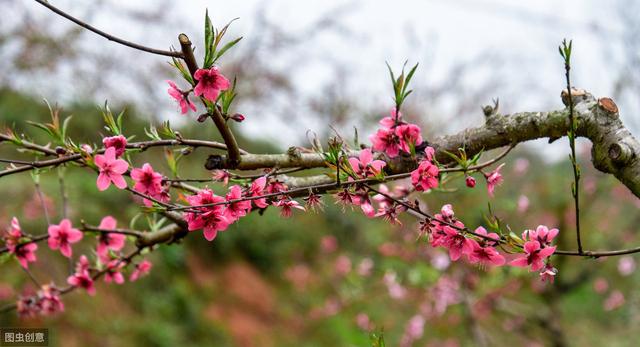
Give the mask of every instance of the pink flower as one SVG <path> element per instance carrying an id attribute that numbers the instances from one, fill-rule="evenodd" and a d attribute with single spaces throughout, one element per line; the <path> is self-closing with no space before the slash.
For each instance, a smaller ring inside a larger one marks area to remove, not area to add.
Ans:
<path id="1" fill-rule="evenodd" d="M 36 262 L 37 258 L 35 252 L 38 248 L 37 244 L 33 242 L 18 246 L 17 246 L 12 253 L 14 254 L 19 262 L 23 268 L 28 269 L 28 262 Z"/>
<path id="2" fill-rule="evenodd" d="M 523 234 L 523 239 L 531 241 L 538 241 L 541 246 L 545 247 L 550 245 L 553 240 L 558 234 L 559 230 L 555 228 L 549 230 L 548 227 L 543 225 L 539 225 L 535 230 L 526 230 Z"/>
<path id="3" fill-rule="evenodd" d="M 63 219 L 59 225 L 50 225 L 48 228 L 49 239 L 48 237 L 48 244 L 51 249 L 54 250 L 60 249 L 62 255 L 68 258 L 71 257 L 72 253 L 71 244 L 79 242 L 82 239 L 83 235 L 81 231 L 72 227 L 71 221 L 68 219 Z"/>
<path id="4" fill-rule="evenodd" d="M 520 195 L 517 202 L 517 208 L 518 212 L 522 213 L 526 212 L 528 208 L 530 203 L 529 198 L 525 195 Z"/>
<path id="5" fill-rule="evenodd" d="M 619 273 L 623 276 L 628 276 L 632 274 L 635 270 L 636 268 L 636 264 L 634 260 L 631 256 L 624 256 L 619 259 L 618 264 L 618 269 Z"/>
<path id="6" fill-rule="evenodd" d="M 224 205 L 215 205 L 217 206 L 197 207 L 193 207 L 200 212 L 195 213 L 191 212 L 185 213 L 185 220 L 187 221 L 189 231 L 203 229 L 204 236 L 208 241 L 212 241 L 217 235 L 218 231 L 226 230 L 230 223 L 226 214 Z M 209 189 L 206 188 L 200 191 L 195 195 L 190 196 L 186 198 L 191 206 L 196 206 L 209 204 L 224 203 L 225 199 L 216 195 Z"/>
<path id="7" fill-rule="evenodd" d="M 287 190 L 287 185 L 281 182 L 276 179 L 271 179 L 268 183 L 266 187 L 266 189 L 267 193 L 272 194 L 274 193 L 283 192 Z"/>
<path id="8" fill-rule="evenodd" d="M 557 269 L 550 264 L 546 264 L 542 270 L 541 270 L 539 276 L 540 274 L 541 281 L 546 282 L 553 283 L 556 275 L 557 275 L 558 271 Z"/>
<path id="9" fill-rule="evenodd" d="M 397 157 L 401 148 L 398 137 L 393 129 L 379 129 L 377 132 L 369 137 L 370 141 L 371 141 L 373 150 L 385 153 L 391 158 Z"/>
<path id="10" fill-rule="evenodd" d="M 148 274 L 150 271 L 152 267 L 152 263 L 147 260 L 143 260 L 141 263 L 137 264 L 134 270 L 131 274 L 129 279 L 131 283 L 132 282 L 136 281 L 138 278 Z"/>
<path id="11" fill-rule="evenodd" d="M 438 180 L 439 170 L 437 166 L 433 164 L 428 157 L 421 161 L 417 169 L 411 172 L 411 177 L 412 183 L 417 191 L 427 191 L 438 186 Z M 429 153 L 432 151 L 426 152 Z"/>
<path id="12" fill-rule="evenodd" d="M 231 222 L 235 221 L 244 216 L 251 210 L 251 201 L 246 201 L 246 200 L 228 204 L 226 210 L 227 219 Z M 237 185 L 231 186 L 227 195 L 226 196 L 226 201 L 237 200 L 242 198 L 242 191 L 241 187 Z"/>
<path id="13" fill-rule="evenodd" d="M 343 189 L 343 190 L 335 194 L 334 196 L 336 200 L 336 204 L 338 204 L 342 206 L 344 212 L 345 207 L 348 206 L 353 206 L 355 199 L 356 201 L 356 196 L 352 193 L 346 188 Z"/>
<path id="14" fill-rule="evenodd" d="M 501 184 L 503 180 L 503 178 L 501 174 L 500 175 L 500 171 L 504 165 L 505 164 L 501 164 L 493 171 L 488 174 L 484 175 L 487 181 L 487 187 L 489 196 L 492 197 L 494 196 L 494 191 L 495 187 Z"/>
<path id="15" fill-rule="evenodd" d="M 413 153 L 415 147 L 423 142 L 420 129 L 417 125 L 413 124 L 404 124 L 396 127 L 395 132 L 396 136 L 400 139 L 400 148 L 404 151 L 408 153 Z"/>
<path id="16" fill-rule="evenodd" d="M 299 209 L 305 212 L 305 208 L 302 206 L 296 201 L 289 198 L 284 198 L 280 200 L 277 200 L 279 201 L 273 203 L 273 205 L 281 208 L 281 210 L 280 215 L 285 218 L 288 218 L 292 216 L 293 208 Z"/>
<path id="17" fill-rule="evenodd" d="M 230 173 L 226 170 L 214 170 L 212 174 L 212 179 L 215 181 L 221 182 L 225 185 L 227 185 L 229 181 L 230 177 Z"/>
<path id="18" fill-rule="evenodd" d="M 107 262 L 109 259 L 109 250 L 116 252 L 120 250 L 124 247 L 125 243 L 126 235 L 117 233 L 111 233 L 101 232 L 98 236 L 98 243 L 97 247 L 96 252 L 98 256 L 102 262 Z M 112 230 L 116 228 L 117 222 L 112 216 L 107 216 L 102 219 L 98 229 L 108 230 Z"/>
<path id="19" fill-rule="evenodd" d="M 484 227 L 480 226 L 474 230 L 474 233 L 478 235 L 482 238 L 482 243 L 483 243 L 490 246 L 495 246 L 499 243 L 497 240 L 501 239 L 497 233 L 488 233 Z M 484 236 L 484 238 L 481 237 Z"/>
<path id="20" fill-rule="evenodd" d="M 314 212 L 318 210 L 323 210 L 324 208 L 324 203 L 321 196 L 316 194 L 312 192 L 310 192 L 310 193 L 307 197 L 303 198 L 304 199 L 306 208 Z"/>
<path id="21" fill-rule="evenodd" d="M 28 263 L 38 261 L 35 252 L 38 248 L 37 244 L 33 242 L 22 244 L 19 243 L 21 237 L 23 236 L 19 222 L 17 218 L 13 216 L 10 229 L 6 232 L 5 239 L 5 243 L 10 253 L 15 255 L 20 264 L 23 268 L 28 269 Z"/>
<path id="22" fill-rule="evenodd" d="M 367 217 L 371 218 L 375 216 L 376 212 L 374 208 L 371 203 L 368 190 L 362 187 L 356 189 L 354 196 L 352 194 L 352 200 L 354 205 L 360 206 L 363 212 Z"/>
<path id="23" fill-rule="evenodd" d="M 170 86 L 168 90 L 169 95 L 177 101 L 181 109 L 181 114 L 186 114 L 189 108 L 190 109 L 195 112 L 196 108 L 195 104 L 190 100 L 189 101 L 188 93 L 186 93 L 177 88 L 177 85 L 173 81 L 168 80 L 166 81 Z"/>
<path id="24" fill-rule="evenodd" d="M 125 265 L 125 263 L 119 259 L 115 259 L 110 261 L 107 265 L 106 271 L 104 275 L 104 279 L 105 283 L 110 283 L 114 282 L 117 284 L 122 284 L 125 280 L 123 275 L 121 271 Z"/>
<path id="25" fill-rule="evenodd" d="M 605 301 L 603 304 L 603 306 L 606 311 L 610 311 L 614 310 L 623 306 L 625 302 L 625 298 L 623 294 L 623 293 L 618 290 L 614 290 Z"/>
<path id="26" fill-rule="evenodd" d="M 380 174 L 382 168 L 387 165 L 385 161 L 379 160 L 373 160 L 373 156 L 371 150 L 367 148 L 360 152 L 359 158 L 349 158 L 348 160 L 353 170 L 358 177 L 363 178 L 375 176 Z"/>
<path id="27" fill-rule="evenodd" d="M 103 138 L 103 145 L 107 148 L 113 147 L 115 150 L 115 156 L 118 157 L 122 156 L 124 154 L 127 142 L 127 140 L 124 136 L 120 135 L 116 135 L 118 136 L 107 137 Z"/>
<path id="28" fill-rule="evenodd" d="M 526 267 L 531 265 L 530 271 L 538 271 L 544 267 L 544 259 L 548 258 L 554 253 L 556 248 L 555 246 L 542 248 L 538 241 L 529 241 L 524 244 L 525 255 L 522 256 L 510 262 L 510 265 L 520 267 Z"/>
<path id="29" fill-rule="evenodd" d="M 463 255 L 469 255 L 473 251 L 474 247 L 472 241 L 463 235 L 453 228 L 444 225 L 443 229 L 447 236 L 444 242 L 444 247 L 449 249 L 449 256 L 452 261 L 456 261 Z"/>
<path id="30" fill-rule="evenodd" d="M 375 217 L 382 217 L 386 221 L 392 224 L 396 224 L 403 225 L 398 218 L 400 213 L 406 211 L 406 207 L 400 205 L 394 204 L 384 206 L 380 208 L 379 207 L 378 211 L 375 215 Z"/>
<path id="31" fill-rule="evenodd" d="M 470 188 L 474 188 L 476 184 L 476 179 L 471 176 L 466 176 L 465 180 L 466 186 Z"/>
<path id="32" fill-rule="evenodd" d="M 97 186 L 100 191 L 106 190 L 112 182 L 118 189 L 123 189 L 127 186 L 126 182 L 122 176 L 127 170 L 129 166 L 127 162 L 121 159 L 116 159 L 115 147 L 108 147 L 103 155 L 95 155 L 95 164 L 100 170 L 97 181 Z"/>
<path id="33" fill-rule="evenodd" d="M 250 196 L 255 197 L 264 195 L 264 192 L 266 185 L 267 180 L 265 176 L 263 176 L 253 181 L 249 189 Z M 262 208 L 266 208 L 268 205 L 265 198 L 259 198 L 252 201 L 257 207 Z"/>
<path id="34" fill-rule="evenodd" d="M 163 190 L 162 185 L 163 175 L 154 171 L 151 165 L 146 163 L 140 168 L 134 168 L 131 172 L 131 178 L 136 182 L 133 189 L 142 194 L 147 195 L 155 199 L 159 198 Z M 143 203 L 147 206 L 152 206 L 153 202 L 145 198 Z"/>
<path id="35" fill-rule="evenodd" d="M 11 221 L 11 226 L 6 232 L 4 236 L 5 245 L 6 245 L 10 252 L 13 252 L 15 248 L 19 243 L 21 237 L 23 236 L 19 222 L 17 218 L 13 217 Z"/>
<path id="36" fill-rule="evenodd" d="M 41 313 L 45 315 L 55 314 L 55 313 L 64 311 L 64 305 L 60 297 L 60 291 L 53 284 L 47 285 L 43 285 L 40 291 L 38 292 L 39 302 L 41 309 Z"/>
<path id="37" fill-rule="evenodd" d="M 220 91 L 227 90 L 230 86 L 229 80 L 219 72 L 218 68 L 214 66 L 209 69 L 199 69 L 195 72 L 194 76 L 197 81 L 197 84 L 194 90 L 194 94 L 197 96 L 204 96 L 204 98 L 212 102 L 216 101 L 220 92 Z"/>
<path id="38" fill-rule="evenodd" d="M 483 266 L 500 266 L 505 264 L 505 258 L 497 252 L 494 248 L 489 246 L 483 247 L 479 244 L 476 240 L 470 239 L 472 243 L 473 248 L 471 252 L 467 255 L 469 262 L 473 264 L 477 263 Z"/>
<path id="39" fill-rule="evenodd" d="M 335 272 L 339 275 L 345 275 L 349 273 L 351 271 L 352 267 L 352 263 L 350 259 L 345 255 L 341 255 L 339 256 L 338 256 L 334 264 L 334 268 Z"/>
<path id="40" fill-rule="evenodd" d="M 85 289 L 89 295 L 95 295 L 95 291 L 94 282 L 89 272 L 89 266 L 87 258 L 84 255 L 80 257 L 79 262 L 76 267 L 76 273 L 75 273 L 67 278 L 67 283 L 72 286 Z"/>

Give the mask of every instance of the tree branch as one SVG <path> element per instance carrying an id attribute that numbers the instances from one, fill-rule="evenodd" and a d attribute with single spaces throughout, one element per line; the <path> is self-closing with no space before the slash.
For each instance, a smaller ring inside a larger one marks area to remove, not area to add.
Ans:
<path id="1" fill-rule="evenodd" d="M 45 0 L 35 0 L 35 1 L 57 14 L 75 23 L 80 26 L 101 36 L 109 40 L 131 48 L 150 53 L 160 55 L 179 58 L 183 58 L 182 52 L 160 50 L 144 46 L 125 40 L 116 37 L 94 27 L 74 17 L 50 4 Z"/>

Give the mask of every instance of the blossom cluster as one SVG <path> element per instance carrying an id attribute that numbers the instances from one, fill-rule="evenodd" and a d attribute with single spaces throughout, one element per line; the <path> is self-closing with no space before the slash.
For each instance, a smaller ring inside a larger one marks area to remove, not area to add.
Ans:
<path id="1" fill-rule="evenodd" d="M 370 140 L 372 144 L 372 148 L 377 151 L 386 153 L 387 156 L 391 158 L 397 157 L 401 152 L 414 154 L 416 146 L 420 145 L 423 141 L 421 134 L 421 130 L 417 125 L 406 122 L 402 120 L 402 114 L 393 108 L 389 117 L 384 117 L 379 123 L 381 127 L 376 133 L 370 136 Z"/>
<path id="2" fill-rule="evenodd" d="M 67 278 L 67 283 L 72 287 L 84 288 L 91 296 L 95 294 L 94 280 L 99 272 L 103 275 L 106 283 L 124 284 L 124 276 L 122 272 L 125 265 L 119 253 L 125 247 L 126 235 L 115 232 L 117 222 L 112 216 L 105 216 L 98 227 L 97 245 L 95 251 L 97 258 L 97 267 L 92 268 L 86 255 L 80 255 L 74 273 Z M 33 295 L 22 295 L 17 302 L 17 310 L 20 316 L 27 317 L 39 314 L 47 315 L 64 310 L 64 306 L 60 298 L 61 290 L 52 283 L 44 285 Z M 3 240 L 10 254 L 14 255 L 22 267 L 28 270 L 29 264 L 37 260 L 36 253 L 37 245 L 31 236 L 24 233 L 17 218 L 13 217 L 10 226 L 3 236 Z M 72 246 L 83 238 L 83 232 L 73 226 L 69 219 L 64 219 L 58 224 L 52 224 L 48 226 L 47 242 L 50 249 L 55 251 L 59 250 L 64 257 L 71 258 L 73 253 Z M 144 260 L 135 266 L 129 277 L 129 281 L 135 281 L 141 276 L 147 274 L 151 268 L 151 262 Z"/>
<path id="3" fill-rule="evenodd" d="M 261 209 L 267 208 L 270 204 L 280 208 L 281 216 L 287 218 L 291 216 L 293 209 L 305 210 L 305 208 L 286 194 L 278 195 L 277 193 L 287 191 L 287 186 L 275 179 L 263 176 L 254 180 L 251 185 L 243 188 L 238 185 L 231 186 L 224 197 L 216 195 L 211 189 L 205 188 L 186 198 L 193 211 L 184 213 L 184 217 L 188 224 L 189 231 L 202 230 L 206 239 L 210 241 L 214 239 L 219 231 L 224 231 L 232 224 L 248 214 L 254 207 Z M 267 198 L 262 196 L 268 194 L 276 195 L 271 203 L 267 202 Z"/>
<path id="4" fill-rule="evenodd" d="M 497 233 L 488 233 L 486 229 L 481 226 L 470 232 L 461 221 L 456 218 L 451 205 L 447 204 L 443 206 L 439 214 L 436 214 L 432 220 L 426 220 L 421 223 L 421 231 L 427 234 L 433 247 L 442 247 L 448 250 L 451 261 L 456 261 L 465 256 L 468 262 L 472 264 L 477 264 L 483 267 L 501 266 L 506 264 L 506 258 L 496 249 L 503 240 Z M 539 271 L 542 280 L 552 282 L 557 271 L 548 260 L 557 248 L 550 245 L 558 233 L 558 229 L 551 229 L 541 224 L 534 230 L 523 231 L 522 238 L 525 242 L 523 246 L 524 253 L 509 262 L 509 265 L 519 267 L 530 267 L 530 271 Z"/>

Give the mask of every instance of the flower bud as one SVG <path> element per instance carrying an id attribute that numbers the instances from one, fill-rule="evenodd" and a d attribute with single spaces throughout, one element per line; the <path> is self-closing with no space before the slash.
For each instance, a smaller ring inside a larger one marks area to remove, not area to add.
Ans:
<path id="1" fill-rule="evenodd" d="M 91 154 L 93 151 L 92 147 L 90 145 L 86 144 L 82 144 L 80 147 L 82 151 L 86 152 L 87 154 Z"/>
<path id="2" fill-rule="evenodd" d="M 476 180 L 471 176 L 467 176 L 465 180 L 466 184 L 466 186 L 470 188 L 474 188 L 476 184 Z"/>
<path id="3" fill-rule="evenodd" d="M 239 113 L 236 113 L 229 118 L 237 122 L 241 122 L 245 120 L 245 116 Z"/>
<path id="4" fill-rule="evenodd" d="M 67 153 L 67 150 L 64 148 L 60 146 L 57 146 L 55 149 L 56 154 L 61 155 L 63 155 Z"/>
<path id="5" fill-rule="evenodd" d="M 208 113 L 204 113 L 200 115 L 197 119 L 197 121 L 201 123 L 205 121 L 206 121 L 206 120 L 209 116 L 209 114 Z"/>

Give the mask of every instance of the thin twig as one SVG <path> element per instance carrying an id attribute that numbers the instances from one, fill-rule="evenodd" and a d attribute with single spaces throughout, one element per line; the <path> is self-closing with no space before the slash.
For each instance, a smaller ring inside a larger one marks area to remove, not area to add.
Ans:
<path id="1" fill-rule="evenodd" d="M 37 178 L 35 184 L 35 189 L 41 203 L 41 204 L 47 225 L 51 225 L 50 219 L 47 208 L 43 193 L 42 193 L 39 182 L 38 183 Z"/>
<path id="2" fill-rule="evenodd" d="M 165 56 L 179 58 L 183 58 L 182 52 L 160 50 L 140 45 L 114 36 L 96 28 L 74 17 L 50 4 L 45 0 L 35 0 L 35 1 L 57 14 L 96 34 L 101 36 L 109 40 L 131 48 L 150 53 Z"/>

